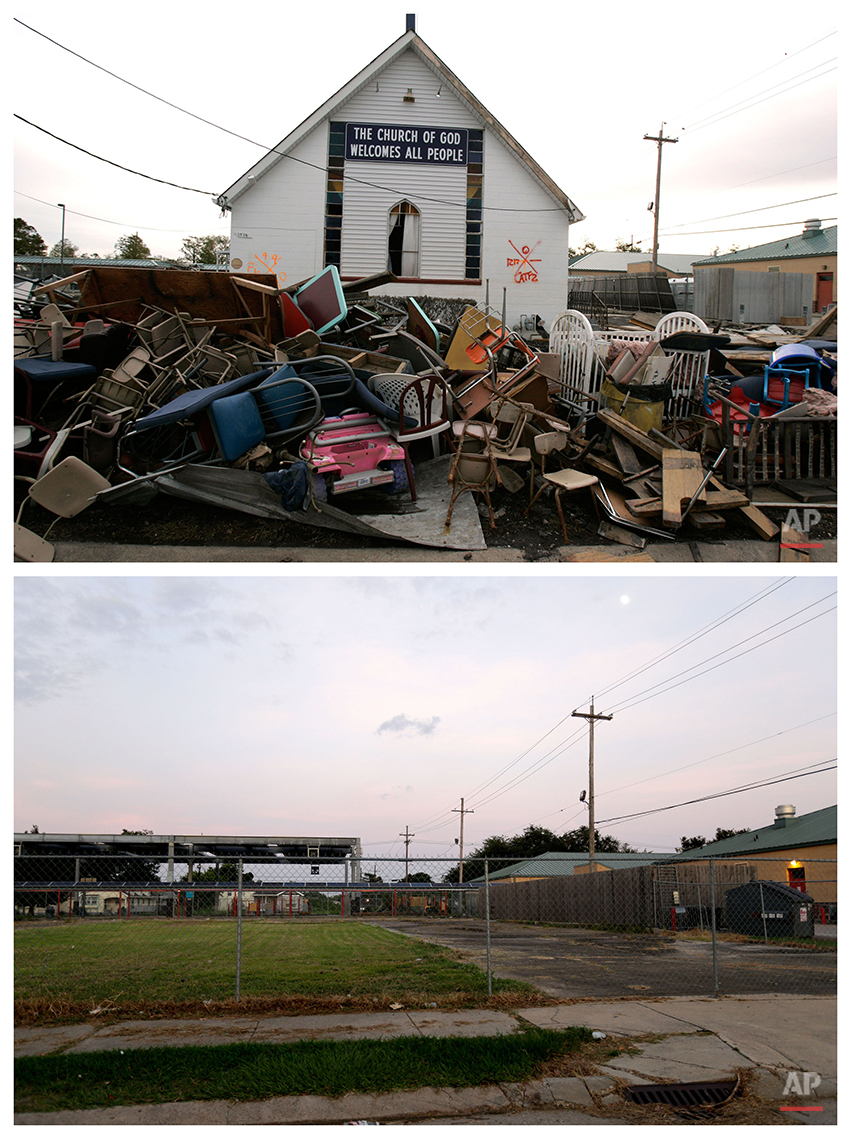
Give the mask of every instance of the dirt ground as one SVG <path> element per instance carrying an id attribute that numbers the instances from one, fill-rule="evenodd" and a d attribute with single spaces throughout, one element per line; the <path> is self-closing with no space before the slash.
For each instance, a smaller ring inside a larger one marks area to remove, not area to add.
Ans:
<path id="1" fill-rule="evenodd" d="M 260 519 L 238 511 L 185 501 L 162 493 L 145 505 L 94 505 L 72 519 L 61 519 L 32 503 L 25 505 L 22 524 L 42 536 L 52 524 L 48 540 L 146 545 L 215 546 L 290 548 L 303 547 L 319 550 L 351 550 L 385 548 L 411 548 L 407 543 L 360 536 L 290 522 Z M 551 555 L 565 543 L 553 499 L 542 496 L 527 514 L 528 496 L 524 490 L 512 494 L 500 487 L 491 495 L 497 528 L 491 529 L 486 513 L 481 524 L 487 548 L 520 551 L 529 563 Z M 597 534 L 599 522 L 591 505 L 577 500 L 563 503 L 569 538 L 572 545 L 623 548 Z M 686 523 L 676 541 L 726 542 L 756 537 L 753 532 L 730 511 L 724 529 L 700 532 Z M 836 536 L 836 512 L 825 511 L 819 526 L 808 535 L 811 541 L 822 541 Z M 786 517 L 786 508 L 764 510 L 779 525 Z M 353 494 L 347 506 L 354 509 L 357 505 Z"/>

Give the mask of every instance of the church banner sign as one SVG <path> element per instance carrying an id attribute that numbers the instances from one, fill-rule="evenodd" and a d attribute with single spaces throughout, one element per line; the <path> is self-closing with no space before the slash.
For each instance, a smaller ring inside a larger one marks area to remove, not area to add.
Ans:
<path id="1" fill-rule="evenodd" d="M 347 123 L 345 137 L 345 160 L 350 161 L 401 162 L 459 166 L 467 166 L 468 134 L 466 129 L 439 127 L 425 127 L 406 125 Z"/>

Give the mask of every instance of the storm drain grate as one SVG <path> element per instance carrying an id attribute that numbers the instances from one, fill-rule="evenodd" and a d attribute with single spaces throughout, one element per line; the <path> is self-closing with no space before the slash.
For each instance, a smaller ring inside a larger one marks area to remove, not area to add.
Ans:
<path id="1" fill-rule="evenodd" d="M 715 1106 L 725 1103 L 735 1094 L 738 1088 L 738 1080 L 724 1081 L 642 1085 L 634 1085 L 624 1089 L 624 1094 L 629 1101 L 638 1104 L 663 1104 L 676 1107 Z"/>

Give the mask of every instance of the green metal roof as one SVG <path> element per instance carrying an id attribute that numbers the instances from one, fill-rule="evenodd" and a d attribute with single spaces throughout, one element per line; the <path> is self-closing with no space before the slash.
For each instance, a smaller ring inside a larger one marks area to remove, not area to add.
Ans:
<path id="1" fill-rule="evenodd" d="M 683 852 L 675 856 L 677 861 L 690 860 L 700 857 L 717 857 L 750 854 L 808 846 L 829 845 L 837 842 L 837 808 L 836 805 L 786 820 L 784 825 L 778 825 L 778 820 L 748 832 L 710 843 L 698 849 Z"/>
<path id="2" fill-rule="evenodd" d="M 708 266 L 752 261 L 775 260 L 813 256 L 838 255 L 838 227 L 834 226 L 823 230 L 813 231 L 809 237 L 805 237 L 800 233 L 788 238 L 710 258 L 695 261 L 694 266 Z"/>

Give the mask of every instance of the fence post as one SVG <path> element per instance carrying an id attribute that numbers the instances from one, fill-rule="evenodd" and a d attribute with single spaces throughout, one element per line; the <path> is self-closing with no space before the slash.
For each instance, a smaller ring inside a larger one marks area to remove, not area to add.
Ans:
<path id="1" fill-rule="evenodd" d="M 240 999 L 241 965 L 242 912 L 243 888 L 243 861 L 241 855 L 238 860 L 237 917 L 236 967 L 236 978 L 235 995 L 237 1000 Z"/>
<path id="2" fill-rule="evenodd" d="M 485 887 L 484 887 L 485 899 L 486 952 L 488 997 L 492 995 L 491 947 L 490 928 L 489 873 L 488 859 L 485 859 L 484 867 Z"/>
<path id="3" fill-rule="evenodd" d="M 714 859 L 710 858 L 710 899 L 711 921 L 712 960 L 713 974 L 713 996 L 719 998 L 718 964 L 717 952 L 715 875 Z"/>
<path id="4" fill-rule="evenodd" d="M 763 885 L 760 880 L 760 903 L 762 920 L 764 935 L 764 942 L 768 944 L 766 917 Z"/>

